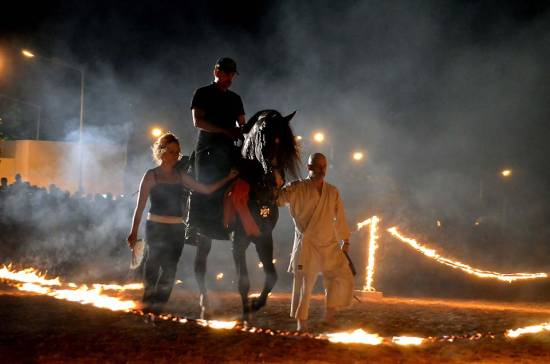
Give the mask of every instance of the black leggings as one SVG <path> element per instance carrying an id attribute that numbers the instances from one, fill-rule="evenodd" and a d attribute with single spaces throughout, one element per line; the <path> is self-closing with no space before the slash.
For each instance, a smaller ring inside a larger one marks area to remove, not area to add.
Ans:
<path id="1" fill-rule="evenodd" d="M 144 271 L 144 293 L 142 301 L 147 304 L 162 304 L 167 302 L 170 296 L 173 286 L 178 263 L 183 247 L 185 228 L 185 224 L 169 224 L 147 221 L 146 224 L 146 241 L 148 251 Z"/>

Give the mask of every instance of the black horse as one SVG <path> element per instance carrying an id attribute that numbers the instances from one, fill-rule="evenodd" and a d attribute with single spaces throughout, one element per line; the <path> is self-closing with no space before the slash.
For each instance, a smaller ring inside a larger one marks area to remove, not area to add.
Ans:
<path id="1" fill-rule="evenodd" d="M 278 208 L 276 204 L 277 191 L 286 174 L 298 177 L 300 160 L 298 144 L 289 123 L 295 113 L 285 116 L 274 110 L 261 110 L 249 119 L 242 129 L 245 135 L 238 167 L 240 173 L 237 179 L 226 192 L 224 200 L 224 225 L 231 234 L 233 246 L 233 256 L 238 277 L 238 287 L 243 306 L 242 319 L 248 321 L 251 312 L 257 311 L 266 304 L 267 298 L 277 280 L 277 275 L 273 261 L 273 243 L 272 232 L 278 219 Z M 264 287 L 259 297 L 250 301 L 248 297 L 250 285 L 246 263 L 246 250 L 250 243 L 254 243 L 265 274 Z M 201 295 L 201 317 L 207 308 L 207 298 L 205 282 L 206 258 L 210 250 L 210 240 L 206 238 L 198 246 L 195 262 L 195 272 Z"/>

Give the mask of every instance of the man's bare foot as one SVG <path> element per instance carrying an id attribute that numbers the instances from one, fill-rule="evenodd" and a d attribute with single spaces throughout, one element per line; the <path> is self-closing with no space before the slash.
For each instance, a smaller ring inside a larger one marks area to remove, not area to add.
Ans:
<path id="1" fill-rule="evenodd" d="M 302 332 L 308 331 L 307 330 L 307 320 L 305 320 L 297 319 L 297 331 Z"/>

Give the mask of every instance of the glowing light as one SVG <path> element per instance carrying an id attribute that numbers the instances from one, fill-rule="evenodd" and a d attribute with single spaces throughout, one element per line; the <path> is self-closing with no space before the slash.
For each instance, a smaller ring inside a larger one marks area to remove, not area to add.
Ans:
<path id="1" fill-rule="evenodd" d="M 325 334 L 330 342 L 339 343 L 355 343 L 371 345 L 380 345 L 384 339 L 377 334 L 372 334 L 368 333 L 361 329 L 358 329 L 350 333 L 348 332 L 341 332 Z"/>
<path id="2" fill-rule="evenodd" d="M 436 250 L 425 247 L 414 239 L 408 238 L 402 235 L 398 232 L 397 227 L 393 227 L 387 230 L 393 237 L 407 244 L 422 254 L 435 260 L 440 263 L 448 266 L 476 276 L 482 278 L 491 278 L 510 283 L 517 280 L 522 280 L 542 278 L 546 278 L 549 276 L 545 273 L 516 273 L 504 274 L 496 272 L 482 270 L 474 268 L 461 262 L 452 260 L 448 258 L 443 257 L 436 252 Z"/>
<path id="3" fill-rule="evenodd" d="M 224 273 L 219 273 L 216 275 L 216 279 L 219 280 L 223 279 L 224 275 Z"/>
<path id="4" fill-rule="evenodd" d="M 298 135 L 294 138 L 298 141 L 300 141 L 304 138 L 302 136 Z"/>
<path id="5" fill-rule="evenodd" d="M 35 56 L 31 51 L 24 49 L 21 52 L 25 57 L 30 58 L 34 58 Z"/>
<path id="6" fill-rule="evenodd" d="M 508 177 L 511 176 L 512 172 L 512 170 L 510 169 L 505 169 L 501 171 L 501 175 L 504 177 Z"/>
<path id="7" fill-rule="evenodd" d="M 137 307 L 136 302 L 115 297 L 105 294 L 104 291 L 120 291 L 141 289 L 143 284 L 114 285 L 116 284 L 92 284 L 93 289 L 85 285 L 78 286 L 74 283 L 63 284 L 58 278 L 52 279 L 46 279 L 43 274 L 33 268 L 29 268 L 18 271 L 13 270 L 11 266 L 4 266 L 0 271 L 0 278 L 10 281 L 14 281 L 17 288 L 22 291 L 43 294 L 59 299 L 82 303 L 83 304 L 91 304 L 97 307 L 109 309 L 115 311 L 129 311 Z M 57 285 L 61 288 L 52 288 Z"/>
<path id="8" fill-rule="evenodd" d="M 237 322 L 236 321 L 232 321 L 206 320 L 197 320 L 198 324 L 204 327 L 209 327 L 213 329 L 232 329 L 236 326 Z"/>
<path id="9" fill-rule="evenodd" d="M 313 140 L 318 143 L 322 143 L 325 139 L 325 137 L 324 133 L 320 132 L 315 132 L 313 135 Z"/>
<path id="10" fill-rule="evenodd" d="M 93 284 L 94 289 L 109 290 L 121 291 L 132 290 L 139 290 L 143 289 L 143 284 L 141 283 L 133 283 L 124 285 L 112 284 Z"/>
<path id="11" fill-rule="evenodd" d="M 365 155 L 361 152 L 355 152 L 352 154 L 352 158 L 356 161 L 360 161 L 363 160 L 364 156 Z"/>
<path id="12" fill-rule="evenodd" d="M 178 279 L 179 280 L 176 280 L 175 284 L 178 285 L 178 284 L 182 284 L 184 282 L 182 281 Z"/>
<path id="13" fill-rule="evenodd" d="M 34 283 L 42 285 L 51 286 L 57 286 L 61 285 L 59 278 L 49 279 L 44 278 L 45 275 L 41 273 L 37 270 L 33 268 L 29 268 L 18 271 L 13 270 L 10 265 L 4 266 L 0 269 L 0 278 L 10 280 L 27 283 Z"/>
<path id="14" fill-rule="evenodd" d="M 505 336 L 511 338 L 516 338 L 522 335 L 539 333 L 545 331 L 550 331 L 550 323 L 544 323 L 542 324 L 529 326 L 521 328 L 508 330 L 505 332 Z"/>
<path id="15" fill-rule="evenodd" d="M 278 259 L 273 259 L 272 262 L 274 264 L 276 264 L 277 260 Z"/>
<path id="16" fill-rule="evenodd" d="M 392 338 L 392 342 L 397 345 L 407 346 L 416 345 L 420 345 L 424 342 L 425 338 L 418 337 L 398 336 L 400 337 L 394 337 Z"/>
<path id="17" fill-rule="evenodd" d="M 370 225 L 369 234 L 369 242 L 367 256 L 367 262 L 365 283 L 363 289 L 365 291 L 374 291 L 373 283 L 375 266 L 375 253 L 378 247 L 377 242 L 378 223 L 380 222 L 380 218 L 376 216 L 372 216 L 372 217 L 364 221 L 357 224 L 358 230 L 367 225 Z"/>
<path id="18" fill-rule="evenodd" d="M 439 220 L 436 221 L 436 226 L 439 227 L 443 226 L 442 225 L 442 222 Z"/>
<path id="19" fill-rule="evenodd" d="M 261 262 L 259 262 L 258 265 L 259 268 L 263 268 L 263 263 Z"/>
<path id="20" fill-rule="evenodd" d="M 162 129 L 158 128 L 153 128 L 151 131 L 151 135 L 156 138 L 160 137 L 163 133 Z"/>

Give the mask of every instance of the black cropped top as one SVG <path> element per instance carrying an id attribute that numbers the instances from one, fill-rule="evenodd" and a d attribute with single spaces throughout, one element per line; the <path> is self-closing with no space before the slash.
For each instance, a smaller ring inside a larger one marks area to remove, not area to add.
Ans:
<path id="1" fill-rule="evenodd" d="M 150 192 L 150 203 L 151 203 L 149 211 L 152 214 L 166 216 L 175 216 L 179 217 L 183 217 L 182 200 L 185 188 L 182 183 L 161 183 L 157 182 L 157 174 L 155 169 L 152 169 L 155 179 L 155 183 Z"/>

